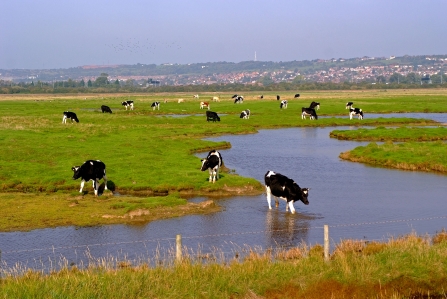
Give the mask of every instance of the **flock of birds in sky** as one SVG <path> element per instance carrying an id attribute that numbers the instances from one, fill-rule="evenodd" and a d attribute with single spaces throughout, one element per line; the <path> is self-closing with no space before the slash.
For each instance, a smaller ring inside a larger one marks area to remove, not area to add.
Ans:
<path id="1" fill-rule="evenodd" d="M 130 38 L 124 39 L 116 38 L 115 42 L 108 44 L 104 44 L 104 46 L 112 50 L 116 53 L 120 53 L 121 54 L 125 53 L 144 54 L 154 54 L 158 51 L 175 50 L 179 50 L 183 47 L 175 42 L 165 42 L 155 43 L 151 42 L 149 38 L 143 40 L 135 38 Z"/>

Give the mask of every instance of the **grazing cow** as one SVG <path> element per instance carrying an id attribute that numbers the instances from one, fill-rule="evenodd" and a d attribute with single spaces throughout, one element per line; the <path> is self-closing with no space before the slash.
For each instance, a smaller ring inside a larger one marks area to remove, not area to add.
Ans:
<path id="1" fill-rule="evenodd" d="M 194 97 L 192 98 L 196 98 L 199 99 L 199 95 L 197 94 L 192 96 Z"/>
<path id="2" fill-rule="evenodd" d="M 217 114 L 216 112 L 208 111 L 206 111 L 206 113 L 207 121 L 211 121 L 210 120 L 214 122 L 219 121 L 220 123 L 220 118 Z"/>
<path id="3" fill-rule="evenodd" d="M 220 102 L 218 101 L 220 101 L 219 97 L 215 96 L 213 98 L 212 96 L 212 101 Z"/>
<path id="4" fill-rule="evenodd" d="M 151 105 L 152 109 L 155 110 L 155 109 L 159 110 L 160 106 L 160 102 L 156 101 L 155 103 L 154 101 Z"/>
<path id="5" fill-rule="evenodd" d="M 288 101 L 286 100 L 282 100 L 280 104 L 280 109 L 287 109 Z"/>
<path id="6" fill-rule="evenodd" d="M 295 93 L 294 98 L 296 98 L 300 97 L 300 94 L 296 94 Z"/>
<path id="7" fill-rule="evenodd" d="M 122 104 L 126 109 L 127 110 L 128 106 L 130 110 L 133 110 L 134 108 L 134 101 L 130 100 L 129 100 L 122 102 Z"/>
<path id="8" fill-rule="evenodd" d="M 164 103 L 168 103 L 168 100 L 166 99 L 164 99 Z"/>
<path id="9" fill-rule="evenodd" d="M 265 97 L 262 95 L 261 94 L 260 99 L 263 99 Z"/>
<path id="10" fill-rule="evenodd" d="M 178 103 L 183 103 L 184 101 L 184 99 L 180 98 L 182 99 L 178 99 Z"/>
<path id="11" fill-rule="evenodd" d="M 296 183 L 291 179 L 283 175 L 274 172 L 269 170 L 264 177 L 267 196 L 267 200 L 270 210 L 271 208 L 271 195 L 275 196 L 275 206 L 278 207 L 279 206 L 278 197 L 286 201 L 286 212 L 290 206 L 290 212 L 294 215 L 295 211 L 293 204 L 296 201 L 302 201 L 305 205 L 309 204 L 308 198 L 308 194 L 309 188 L 302 188 Z"/>
<path id="12" fill-rule="evenodd" d="M 363 113 L 362 109 L 358 108 L 351 108 L 350 111 L 350 118 L 352 121 L 352 117 L 355 115 L 358 115 L 358 119 L 362 120 L 364 116 Z"/>
<path id="13" fill-rule="evenodd" d="M 319 110 L 320 106 L 320 104 L 321 103 L 312 101 L 309 107 L 309 108 L 313 108 L 315 109 L 316 107 L 316 110 Z"/>
<path id="14" fill-rule="evenodd" d="M 245 119 L 249 119 L 250 115 L 250 110 L 248 109 L 244 110 L 243 110 L 240 115 L 240 118 Z"/>
<path id="15" fill-rule="evenodd" d="M 110 109 L 111 108 L 105 105 L 102 105 L 101 108 L 102 113 L 107 113 L 105 112 L 110 113 L 112 113 L 112 110 Z"/>
<path id="16" fill-rule="evenodd" d="M 93 181 L 93 185 L 95 196 L 98 196 L 99 182 L 100 179 L 104 179 L 104 185 L 105 185 L 104 189 L 107 190 L 107 186 L 106 167 L 102 161 L 98 160 L 89 160 L 85 162 L 80 166 L 73 166 L 72 171 L 74 172 L 73 179 L 75 180 L 81 177 L 81 187 L 79 192 L 82 193 L 83 188 L 85 183 L 91 180 Z"/>
<path id="17" fill-rule="evenodd" d="M 200 109 L 207 108 L 209 111 L 210 107 L 209 102 L 200 102 Z"/>
<path id="18" fill-rule="evenodd" d="M 310 119 L 318 119 L 318 117 L 316 113 L 315 109 L 311 108 L 308 108 L 302 107 L 302 119 L 306 119 L 306 116 L 310 116 Z"/>
<path id="19" fill-rule="evenodd" d="M 276 97 L 277 101 L 281 100 L 280 99 L 280 96 L 278 94 Z"/>
<path id="20" fill-rule="evenodd" d="M 345 110 L 346 109 L 352 109 L 353 102 L 347 102 Z"/>
<path id="21" fill-rule="evenodd" d="M 215 183 L 215 181 L 219 179 L 219 170 L 221 167 L 223 163 L 222 157 L 220 153 L 219 152 L 215 150 L 211 150 L 208 154 L 206 158 L 201 160 L 202 164 L 201 171 L 209 170 L 209 182 L 211 182 Z"/>
<path id="22" fill-rule="evenodd" d="M 66 123 L 66 120 L 69 119 L 70 119 L 73 124 L 73 121 L 77 121 L 75 122 L 79 123 L 79 121 L 76 114 L 73 112 L 65 111 L 64 113 L 63 111 L 63 116 L 62 123 Z"/>
<path id="23" fill-rule="evenodd" d="M 235 101 L 234 99 L 234 104 L 241 103 L 243 103 L 244 98 L 242 97 L 244 96 L 237 96 L 235 99 L 234 97 Z"/>

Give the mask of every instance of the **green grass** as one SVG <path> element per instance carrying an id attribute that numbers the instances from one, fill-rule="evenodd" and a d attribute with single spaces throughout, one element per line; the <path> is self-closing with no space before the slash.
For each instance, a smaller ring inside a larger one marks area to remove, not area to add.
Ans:
<path id="1" fill-rule="evenodd" d="M 447 128 L 445 127 L 430 128 L 408 127 L 390 128 L 379 127 L 372 129 L 360 128 L 356 130 L 335 130 L 330 132 L 330 137 L 339 139 L 340 140 L 375 141 L 426 141 L 447 140 Z"/>
<path id="2" fill-rule="evenodd" d="M 432 238 L 422 238 L 415 235 L 404 236 L 384 243 L 347 240 L 340 242 L 333 251 L 330 261 L 324 262 L 320 244 L 310 248 L 304 245 L 288 250 L 276 251 L 248 249 L 244 258 L 231 258 L 222 261 L 220 251 L 205 255 L 189 251 L 182 262 L 176 263 L 165 260 L 163 265 L 149 268 L 150 260 L 135 264 L 129 261 L 110 258 L 90 261 L 89 267 L 83 270 L 68 265 L 62 259 L 63 270 L 46 275 L 32 271 L 26 271 L 21 275 L 15 274 L 25 270 L 20 268 L 2 269 L 4 277 L 1 281 L 0 295 L 4 298 L 189 298 L 444 298 L 447 294 L 447 246 L 445 231 Z"/>
<path id="3" fill-rule="evenodd" d="M 435 172 L 447 173 L 447 144 L 439 141 L 437 142 L 409 142 L 396 144 L 391 142 L 387 142 L 381 145 L 375 143 L 371 143 L 366 146 L 361 146 L 347 152 L 341 153 L 340 157 L 347 160 L 381 166 L 407 170 Z"/>

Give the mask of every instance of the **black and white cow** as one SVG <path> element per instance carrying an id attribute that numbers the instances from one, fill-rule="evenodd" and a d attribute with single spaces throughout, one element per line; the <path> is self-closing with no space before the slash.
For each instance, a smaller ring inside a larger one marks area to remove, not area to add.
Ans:
<path id="1" fill-rule="evenodd" d="M 309 205 L 308 196 L 309 188 L 302 188 L 293 180 L 283 175 L 269 170 L 264 177 L 267 197 L 267 201 L 270 209 L 271 209 L 271 195 L 275 196 L 275 206 L 278 207 L 279 206 L 278 197 L 286 201 L 286 210 L 287 212 L 289 207 L 292 214 L 296 213 L 293 204 L 296 201 L 302 201 L 305 205 Z"/>
<path id="2" fill-rule="evenodd" d="M 112 111 L 110 107 L 105 105 L 102 105 L 101 108 L 102 113 L 112 113 Z"/>
<path id="3" fill-rule="evenodd" d="M 358 116 L 358 119 L 362 120 L 364 116 L 362 109 L 358 108 L 351 108 L 350 111 L 349 115 L 351 120 L 352 120 L 352 117 L 356 115 Z"/>
<path id="4" fill-rule="evenodd" d="M 72 171 L 74 172 L 73 179 L 75 180 L 81 177 L 81 183 L 80 192 L 81 194 L 85 183 L 91 180 L 93 181 L 93 185 L 95 196 L 98 196 L 99 182 L 100 179 L 104 179 L 104 189 L 107 190 L 107 186 L 106 167 L 102 161 L 98 160 L 89 160 L 85 162 L 80 166 L 73 166 Z"/>
<path id="5" fill-rule="evenodd" d="M 201 171 L 209 170 L 209 182 L 211 182 L 215 183 L 215 181 L 219 179 L 219 171 L 222 166 L 223 162 L 221 154 L 216 150 L 211 150 L 208 154 L 206 158 L 201 160 L 202 164 Z"/>
<path id="6" fill-rule="evenodd" d="M 346 109 L 352 109 L 353 102 L 347 102 L 345 110 Z"/>
<path id="7" fill-rule="evenodd" d="M 160 102 L 156 101 L 155 103 L 154 101 L 151 105 L 151 106 L 153 110 L 158 109 L 159 111 L 160 106 Z"/>
<path id="8" fill-rule="evenodd" d="M 300 94 L 296 94 L 295 93 L 294 98 L 296 98 L 300 97 Z"/>
<path id="9" fill-rule="evenodd" d="M 128 106 L 130 110 L 133 110 L 134 108 L 134 101 L 130 100 L 129 100 L 122 102 L 122 104 L 126 109 L 127 110 Z"/>
<path id="10" fill-rule="evenodd" d="M 306 116 L 310 116 L 310 119 L 318 119 L 318 117 L 316 113 L 315 109 L 311 108 L 308 108 L 302 107 L 302 119 L 306 119 Z"/>
<path id="11" fill-rule="evenodd" d="M 315 107 L 317 111 L 318 110 L 320 109 L 320 103 L 318 102 L 312 101 L 309 107 L 310 108 L 314 108 L 315 110 Z"/>
<path id="12" fill-rule="evenodd" d="M 288 101 L 286 100 L 282 100 L 280 104 L 280 109 L 287 109 Z"/>
<path id="13" fill-rule="evenodd" d="M 234 104 L 241 103 L 243 103 L 244 98 L 242 97 L 244 96 L 238 96 L 234 98 Z"/>
<path id="14" fill-rule="evenodd" d="M 73 112 L 65 111 L 64 113 L 63 111 L 63 116 L 62 123 L 66 123 L 66 120 L 69 119 L 70 119 L 73 124 L 73 120 L 74 121 L 78 123 L 79 123 L 79 121 L 76 114 Z"/>
<path id="15" fill-rule="evenodd" d="M 278 102 L 280 99 L 280 95 L 277 95 L 276 98 Z"/>
<path id="16" fill-rule="evenodd" d="M 244 110 L 243 110 L 240 115 L 240 118 L 245 119 L 249 119 L 250 115 L 250 110 L 248 109 Z"/>
<path id="17" fill-rule="evenodd" d="M 217 114 L 216 112 L 210 111 L 206 111 L 206 113 L 207 121 L 211 121 L 210 120 L 214 122 L 219 121 L 220 123 L 220 118 Z"/>

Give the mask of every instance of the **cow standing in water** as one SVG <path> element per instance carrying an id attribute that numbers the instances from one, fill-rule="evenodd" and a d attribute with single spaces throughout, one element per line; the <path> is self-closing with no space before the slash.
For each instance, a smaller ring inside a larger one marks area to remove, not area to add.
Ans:
<path id="1" fill-rule="evenodd" d="M 267 200 L 270 210 L 271 208 L 271 195 L 275 196 L 275 204 L 277 208 L 279 206 L 278 197 L 286 201 L 286 212 L 290 206 L 290 212 L 294 215 L 295 211 L 293 204 L 296 201 L 302 201 L 305 205 L 309 204 L 308 198 L 308 194 L 309 188 L 302 188 L 293 180 L 283 175 L 269 170 L 264 177 L 267 196 Z"/>

